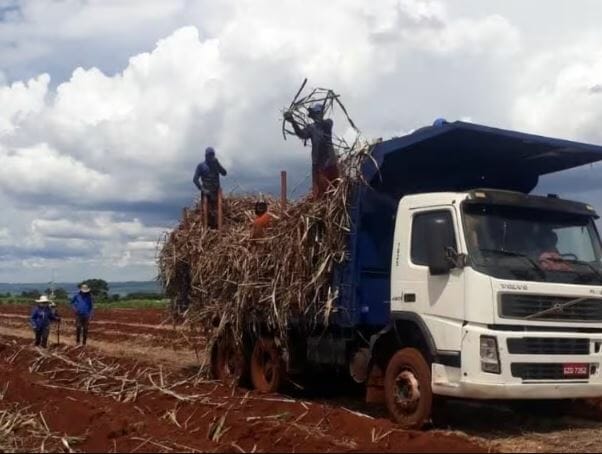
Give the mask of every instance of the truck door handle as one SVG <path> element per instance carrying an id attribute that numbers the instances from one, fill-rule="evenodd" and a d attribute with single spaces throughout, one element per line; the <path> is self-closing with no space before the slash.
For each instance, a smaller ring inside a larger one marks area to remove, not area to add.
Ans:
<path id="1" fill-rule="evenodd" d="M 403 297 L 404 304 L 405 303 L 412 303 L 416 302 L 416 294 L 414 293 L 405 293 Z"/>

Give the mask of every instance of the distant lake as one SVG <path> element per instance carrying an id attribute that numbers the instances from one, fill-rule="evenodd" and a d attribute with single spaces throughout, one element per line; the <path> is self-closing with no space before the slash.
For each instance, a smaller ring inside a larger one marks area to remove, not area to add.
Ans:
<path id="1" fill-rule="evenodd" d="M 110 294 L 119 294 L 121 297 L 131 293 L 145 292 L 146 293 L 161 293 L 162 289 L 158 282 L 154 281 L 130 281 L 126 282 L 108 282 Z M 15 295 L 19 295 L 24 291 L 38 290 L 39 292 L 43 292 L 50 287 L 50 283 L 0 283 L 0 293 L 4 294 L 9 293 Z M 56 282 L 54 288 L 64 288 L 70 294 L 76 293 L 77 289 L 77 283 Z"/>

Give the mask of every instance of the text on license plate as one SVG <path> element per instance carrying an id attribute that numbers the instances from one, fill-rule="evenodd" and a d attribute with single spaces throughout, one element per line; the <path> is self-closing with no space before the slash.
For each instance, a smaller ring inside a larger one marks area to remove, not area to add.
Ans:
<path id="1" fill-rule="evenodd" d="M 563 373 L 564 377 L 589 377 L 589 364 L 563 364 Z"/>

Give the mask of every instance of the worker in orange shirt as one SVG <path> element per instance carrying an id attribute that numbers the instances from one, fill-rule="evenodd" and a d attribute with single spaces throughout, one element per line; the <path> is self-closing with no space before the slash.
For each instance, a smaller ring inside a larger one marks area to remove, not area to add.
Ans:
<path id="1" fill-rule="evenodd" d="M 270 225 L 272 218 L 268 211 L 268 204 L 264 201 L 258 201 L 255 205 L 255 211 L 256 217 L 252 225 L 251 239 L 259 239 L 264 237 L 264 232 L 266 228 Z"/>

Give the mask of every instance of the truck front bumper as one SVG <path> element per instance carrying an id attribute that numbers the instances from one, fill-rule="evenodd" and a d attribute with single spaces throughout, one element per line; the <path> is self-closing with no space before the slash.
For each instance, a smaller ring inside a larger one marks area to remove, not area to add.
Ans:
<path id="1" fill-rule="evenodd" d="M 507 331 L 495 331 L 482 326 L 466 325 L 463 329 L 461 368 L 450 367 L 435 363 L 432 367 L 432 386 L 434 394 L 476 399 L 564 399 L 602 397 L 602 375 L 600 371 L 602 360 L 602 333 L 578 333 Z M 480 336 L 494 337 L 497 341 L 500 364 L 500 374 L 481 371 Z M 537 345 L 546 345 L 545 353 L 532 352 L 528 354 L 509 352 L 508 339 L 526 339 L 536 339 Z M 585 378 L 566 378 L 561 375 L 564 364 L 574 364 L 587 365 L 589 376 Z M 580 354 L 566 354 L 566 342 L 577 340 L 583 345 L 586 338 L 588 343 L 587 351 Z M 554 345 L 563 345 L 563 354 L 549 353 L 554 350 Z M 520 367 L 530 372 L 519 372 Z"/>

